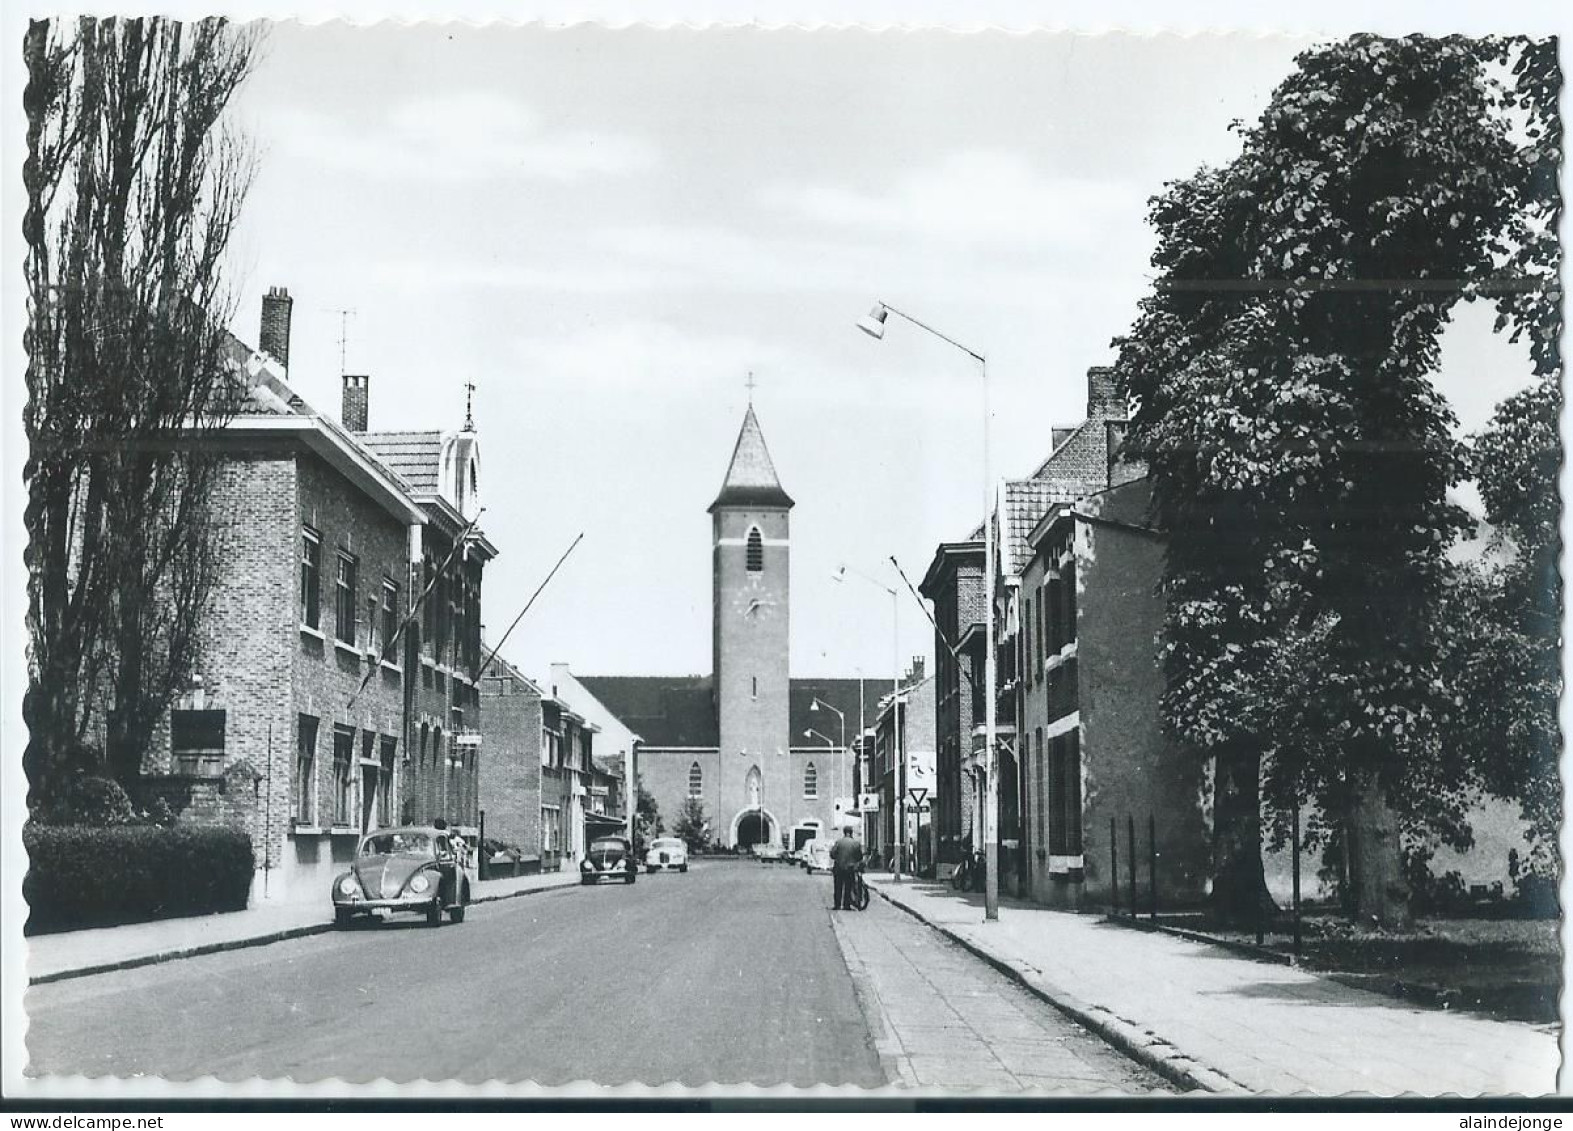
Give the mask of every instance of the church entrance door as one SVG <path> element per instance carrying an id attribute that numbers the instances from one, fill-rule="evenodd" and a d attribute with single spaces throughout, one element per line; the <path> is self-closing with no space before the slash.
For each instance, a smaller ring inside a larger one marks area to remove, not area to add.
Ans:
<path id="1" fill-rule="evenodd" d="M 768 812 L 755 809 L 747 809 L 740 812 L 734 821 L 734 842 L 737 847 L 745 851 L 758 842 L 778 842 L 779 834 Z"/>

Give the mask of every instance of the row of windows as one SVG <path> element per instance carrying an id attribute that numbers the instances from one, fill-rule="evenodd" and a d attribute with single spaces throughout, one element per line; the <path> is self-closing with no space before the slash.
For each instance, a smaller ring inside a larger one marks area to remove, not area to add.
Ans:
<path id="1" fill-rule="evenodd" d="M 1082 799 L 1079 731 L 1075 729 L 1047 739 L 1047 757 L 1043 728 L 1038 728 L 1034 734 L 1034 790 L 1037 842 L 1053 855 L 1079 855 L 1082 851 Z"/>
<path id="2" fill-rule="evenodd" d="M 423 592 L 428 593 L 422 608 L 422 652 L 430 662 L 475 670 L 480 667 L 480 593 L 474 580 L 460 571 L 448 570 L 439 578 L 438 571 L 442 563 L 429 554 L 423 562 Z"/>
<path id="3" fill-rule="evenodd" d="M 368 634 L 380 627 L 380 634 L 374 639 L 362 635 L 358 614 L 359 558 L 346 550 L 338 550 L 336 556 L 334 591 L 334 634 L 337 639 L 354 645 L 369 644 L 384 652 L 397 635 L 399 627 L 399 586 L 391 578 L 383 576 L 380 588 L 367 595 L 368 614 L 365 622 Z M 314 630 L 321 631 L 321 540 L 318 532 L 306 526 L 303 530 L 300 570 L 300 624 Z"/>
<path id="4" fill-rule="evenodd" d="M 688 776 L 688 797 L 693 798 L 703 797 L 703 769 L 696 760 L 691 765 Z M 818 795 L 818 779 L 817 768 L 813 762 L 808 762 L 804 772 L 803 796 L 808 799 L 815 799 Z"/>
<path id="5" fill-rule="evenodd" d="M 1076 637 L 1076 569 L 1074 555 L 1065 554 L 1055 576 L 1048 577 L 1043 585 L 1025 595 L 1022 604 L 1021 628 L 1018 637 L 1017 667 L 1023 681 L 1029 684 L 1043 677 L 1046 657 L 1056 655 Z"/>
<path id="6" fill-rule="evenodd" d="M 571 728 L 569 734 L 565 735 L 549 726 L 543 727 L 543 738 L 541 746 L 541 763 L 544 768 L 570 768 L 589 773 L 592 766 L 593 732 L 577 727 Z"/>
<path id="7" fill-rule="evenodd" d="M 360 826 L 367 826 L 374 806 L 379 825 L 390 825 L 396 739 L 369 731 L 360 731 L 361 755 L 360 777 L 362 810 Z M 298 721 L 296 771 L 291 783 L 293 815 L 297 824 L 311 826 L 318 825 L 317 754 L 319 719 L 301 714 Z M 353 806 L 356 784 L 355 752 L 357 732 L 353 727 L 337 724 L 333 732 L 332 780 L 329 802 L 328 823 L 336 827 L 349 827 L 355 824 Z"/>

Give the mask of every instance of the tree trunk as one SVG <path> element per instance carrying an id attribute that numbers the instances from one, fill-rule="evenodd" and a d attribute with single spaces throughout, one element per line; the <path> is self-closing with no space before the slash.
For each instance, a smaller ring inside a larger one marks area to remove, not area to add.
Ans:
<path id="1" fill-rule="evenodd" d="M 1355 782 L 1347 828 L 1347 851 L 1350 864 L 1350 884 L 1349 901 L 1355 923 L 1395 930 L 1408 929 L 1413 923 L 1409 887 L 1404 875 L 1397 815 L 1375 775 L 1364 775 Z"/>
<path id="2" fill-rule="evenodd" d="M 1216 757 L 1215 782 L 1212 908 L 1221 921 L 1253 925 L 1266 912 L 1276 911 L 1276 905 L 1267 891 L 1261 853 L 1260 778 L 1260 753 L 1252 747 L 1241 745 L 1220 751 Z"/>

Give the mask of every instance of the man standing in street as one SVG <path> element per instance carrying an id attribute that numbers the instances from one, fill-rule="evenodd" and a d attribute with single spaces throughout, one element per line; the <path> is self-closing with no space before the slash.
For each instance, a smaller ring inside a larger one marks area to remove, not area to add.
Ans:
<path id="1" fill-rule="evenodd" d="M 860 843 L 851 836 L 853 829 L 849 826 L 843 829 L 843 834 L 832 847 L 830 852 L 832 867 L 835 910 L 853 910 L 853 875 L 863 859 L 863 851 Z"/>

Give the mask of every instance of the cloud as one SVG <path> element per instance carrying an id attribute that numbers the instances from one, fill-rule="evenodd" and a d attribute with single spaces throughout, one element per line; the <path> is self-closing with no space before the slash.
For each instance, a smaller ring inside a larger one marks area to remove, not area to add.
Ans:
<path id="1" fill-rule="evenodd" d="M 313 109 L 290 107 L 270 110 L 259 131 L 275 146 L 321 166 L 382 177 L 461 182 L 502 178 L 572 182 L 594 175 L 621 176 L 651 168 L 659 157 L 654 146 L 646 140 L 617 134 L 545 128 L 534 111 L 522 102 L 500 95 L 475 91 L 449 93 L 395 104 L 374 121 L 357 121 Z"/>
<path id="2" fill-rule="evenodd" d="M 995 151 L 953 153 L 935 165 L 905 172 L 880 191 L 872 192 L 835 185 L 773 186 L 764 192 L 765 203 L 835 227 L 890 237 L 914 237 L 955 243 L 1088 245 L 1098 243 L 1111 228 L 1143 226 L 1146 194 L 1121 181 L 1070 176 L 1046 177 L 1020 154 Z"/>

